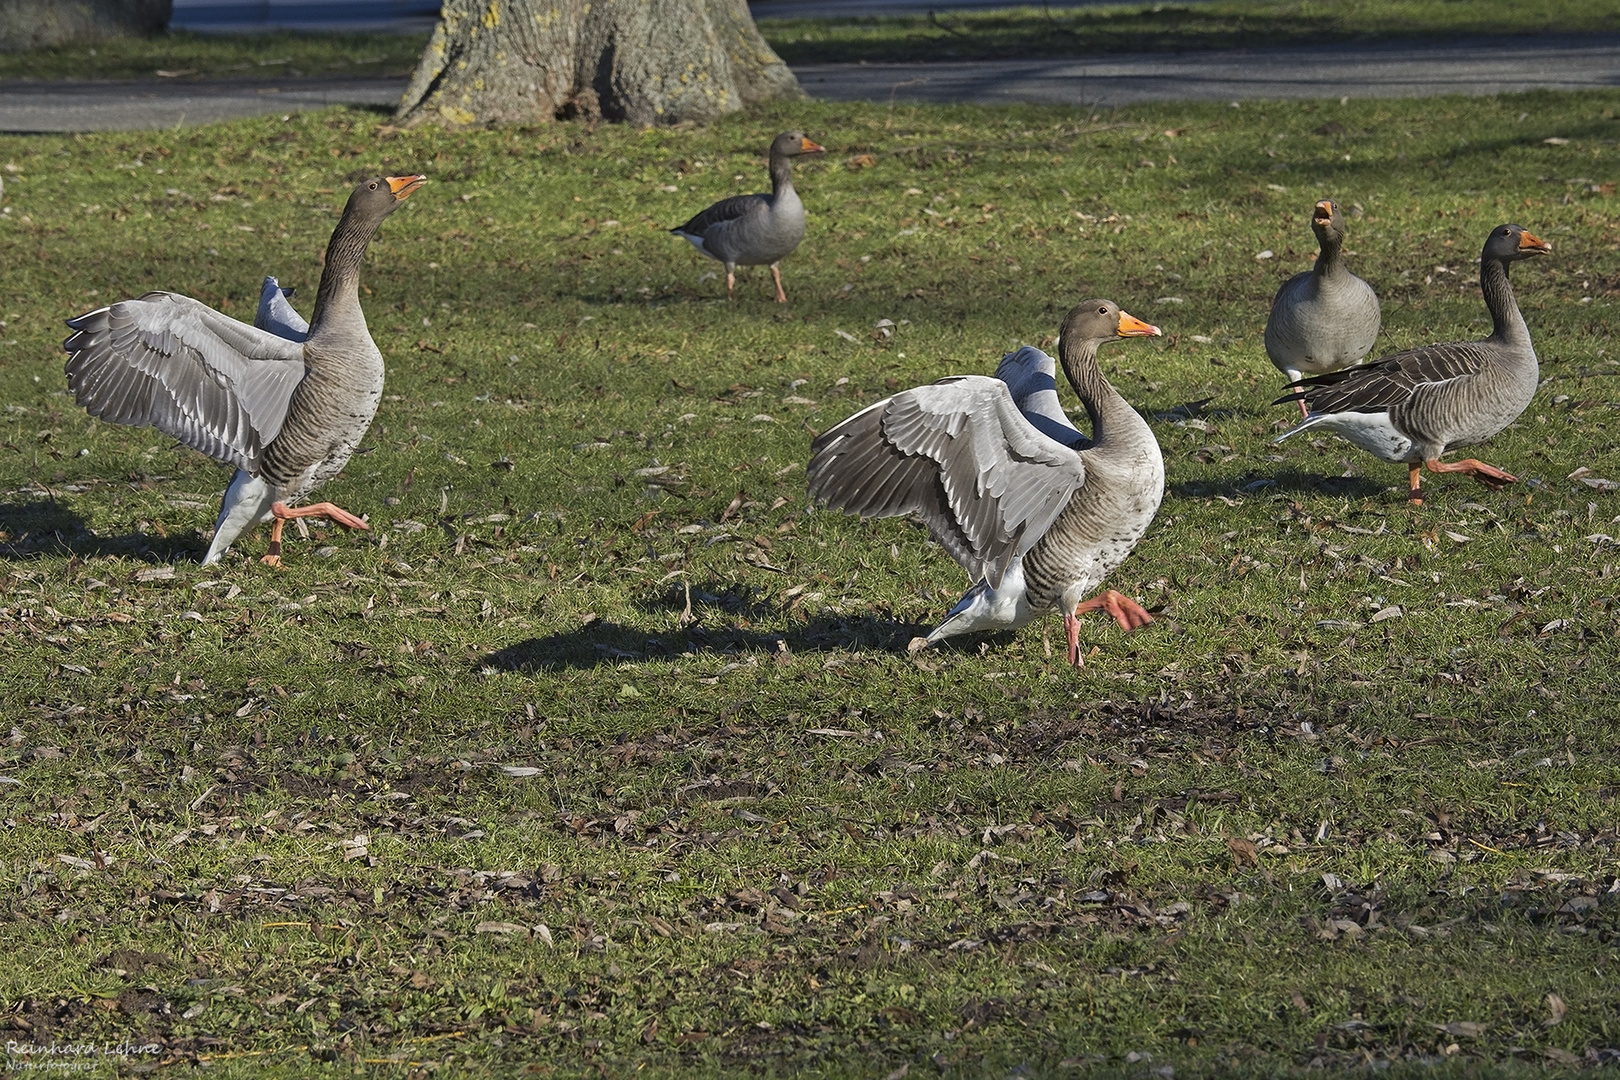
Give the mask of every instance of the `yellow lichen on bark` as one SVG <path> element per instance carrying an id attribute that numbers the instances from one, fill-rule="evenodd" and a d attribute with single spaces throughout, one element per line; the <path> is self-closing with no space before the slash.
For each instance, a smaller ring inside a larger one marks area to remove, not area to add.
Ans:
<path id="1" fill-rule="evenodd" d="M 493 29 L 499 25 L 500 19 L 498 0 L 490 0 L 490 1 L 481 22 L 486 29 Z"/>

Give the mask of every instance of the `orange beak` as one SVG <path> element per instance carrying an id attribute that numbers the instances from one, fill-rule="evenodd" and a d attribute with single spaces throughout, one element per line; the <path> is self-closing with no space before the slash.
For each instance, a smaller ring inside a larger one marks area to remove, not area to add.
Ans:
<path id="1" fill-rule="evenodd" d="M 825 147 L 815 143 L 807 138 L 801 138 L 801 153 L 816 153 L 825 152 Z"/>
<path id="2" fill-rule="evenodd" d="M 1119 317 L 1117 333 L 1121 337 L 1150 336 L 1162 336 L 1162 331 L 1158 327 L 1140 320 L 1121 310 Z"/>
<path id="3" fill-rule="evenodd" d="M 1324 200 L 1316 204 L 1315 211 L 1314 220 L 1326 222 L 1331 221 L 1333 210 L 1332 201 Z"/>
<path id="4" fill-rule="evenodd" d="M 1551 252 L 1551 245 L 1547 242 L 1540 239 L 1527 231 L 1521 233 L 1519 244 L 1519 251 L 1528 254 L 1546 254 Z"/>
<path id="5" fill-rule="evenodd" d="M 400 202 L 428 181 L 424 175 L 405 175 L 403 176 L 391 176 L 385 178 L 395 199 Z"/>

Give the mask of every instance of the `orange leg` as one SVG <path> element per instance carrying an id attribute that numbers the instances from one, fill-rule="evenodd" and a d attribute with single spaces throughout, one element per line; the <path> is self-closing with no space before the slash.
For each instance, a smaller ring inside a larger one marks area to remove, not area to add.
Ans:
<path id="1" fill-rule="evenodd" d="M 1421 488 L 1421 465 L 1412 463 L 1409 467 L 1409 501 L 1415 505 L 1423 505 L 1423 494 Z"/>
<path id="2" fill-rule="evenodd" d="M 782 283 L 779 264 L 773 263 L 770 267 L 776 290 L 776 299 L 778 303 L 786 303 L 786 298 Z"/>
<path id="3" fill-rule="evenodd" d="M 1490 489 L 1495 490 L 1517 481 L 1517 477 L 1495 467 L 1474 459 L 1468 459 L 1448 464 L 1432 458 L 1424 463 L 1432 472 L 1443 473 L 1452 472 L 1469 474 Z"/>
<path id="4" fill-rule="evenodd" d="M 1078 620 L 1073 614 L 1065 614 L 1064 623 L 1067 639 L 1068 659 L 1070 664 L 1077 669 L 1085 666 L 1079 647 L 1079 625 Z"/>
<path id="5" fill-rule="evenodd" d="M 735 271 L 728 269 L 726 275 L 726 282 L 728 294 L 728 300 L 734 300 Z"/>
<path id="6" fill-rule="evenodd" d="M 1142 627 L 1154 621 L 1151 615 L 1133 600 L 1114 590 L 1105 591 L 1077 605 L 1074 612 L 1075 617 L 1090 611 L 1101 609 L 1114 618 L 1121 628 L 1128 631 Z"/>
<path id="7" fill-rule="evenodd" d="M 274 567 L 281 567 L 281 538 L 284 524 L 284 520 L 278 516 L 273 520 L 271 534 L 267 552 L 260 560 L 263 564 Z"/>
<path id="8" fill-rule="evenodd" d="M 314 517 L 326 517 L 345 527 L 369 531 L 369 525 L 361 519 L 329 502 L 325 502 L 292 509 L 278 501 L 272 507 L 273 521 L 270 541 L 267 553 L 260 561 L 266 564 L 279 567 L 281 563 L 281 537 L 285 521 L 297 518 Z"/>
<path id="9" fill-rule="evenodd" d="M 1310 414 L 1308 406 L 1305 400 L 1303 398 L 1298 400 L 1298 403 L 1301 409 L 1302 414 L 1302 418 L 1308 418 Z"/>

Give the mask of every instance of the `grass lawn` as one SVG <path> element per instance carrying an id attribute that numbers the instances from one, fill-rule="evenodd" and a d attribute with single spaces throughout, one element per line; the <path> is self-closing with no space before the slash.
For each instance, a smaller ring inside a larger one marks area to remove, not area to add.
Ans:
<path id="1" fill-rule="evenodd" d="M 1535 3 L 1480 0 L 1215 0 L 1211 2 L 1134 4 L 1048 9 L 1039 5 L 994 11 L 830 20 L 761 18 L 758 25 L 767 41 L 788 63 L 1016 58 L 1422 38 L 1445 36 L 1620 32 L 1620 10 L 1609 0 L 1539 0 Z M 0 79 L 179 79 L 410 75 L 428 39 L 421 33 L 199 35 L 179 30 L 165 36 L 0 55 Z"/>
<path id="2" fill-rule="evenodd" d="M 1031 1076 L 1252 1074 L 1394 1062 L 1395 1075 L 1553 1069 L 1620 1058 L 1615 667 L 1620 468 L 1613 324 L 1620 285 L 1619 92 L 1491 98 L 1076 110 L 811 106 L 734 118 L 705 130 L 393 131 L 377 113 L 338 110 L 159 133 L 0 138 L 0 702 L 2 1023 L 17 1042 L 130 1041 L 157 1048 L 98 1069 L 205 1061 L 216 1075 L 584 1075 Z M 1103 370 L 1155 425 L 1170 484 L 1156 527 L 1110 583 L 1158 613 L 1130 637 L 1099 617 L 1084 624 L 1085 669 L 1066 668 L 1056 616 L 1010 637 L 907 656 L 905 641 L 940 618 L 967 582 L 917 526 L 810 511 L 802 472 L 811 435 L 892 389 L 993 366 L 1015 344 L 1047 342 L 1073 302 L 1108 296 L 1167 335 L 1108 347 Z M 90 421 L 63 386 L 63 318 L 154 287 L 179 290 L 247 319 L 266 271 L 312 298 L 320 254 L 350 184 L 383 170 L 433 178 L 386 225 L 367 262 L 364 300 L 390 383 L 365 448 L 322 496 L 372 518 L 372 532 L 290 531 L 286 570 L 261 568 L 262 530 L 216 568 L 197 565 L 227 471 L 154 432 Z M 1269 444 L 1292 416 L 1260 344 L 1268 299 L 1315 252 L 1307 216 L 1322 195 L 1350 207 L 1350 261 L 1384 299 L 1383 350 L 1486 332 L 1473 259 L 1490 227 L 1513 219 L 1553 243 L 1554 254 L 1514 271 L 1546 382 L 1527 414 L 1477 454 L 1525 478 L 1502 493 L 1442 477 L 1421 509 L 1404 502 L 1405 473 L 1328 437 Z M 706 262 L 665 230 L 718 196 L 759 188 L 768 138 L 793 125 L 834 150 L 798 171 L 811 232 L 783 269 L 790 304 L 775 305 L 764 270 L 744 272 L 734 305 Z"/>
<path id="3" fill-rule="evenodd" d="M 1172 51 L 1233 47 L 1262 47 L 1482 35 L 1620 32 L 1620 9 L 1608 0 L 1547 0 L 1535 3 L 1507 3 L 1495 0 L 1196 0 L 1189 2 L 1046 8 L 1039 4 L 1013 9 L 835 20 L 761 18 L 759 25 L 766 38 L 786 62 L 930 60 L 1082 56 L 1106 53 Z"/>

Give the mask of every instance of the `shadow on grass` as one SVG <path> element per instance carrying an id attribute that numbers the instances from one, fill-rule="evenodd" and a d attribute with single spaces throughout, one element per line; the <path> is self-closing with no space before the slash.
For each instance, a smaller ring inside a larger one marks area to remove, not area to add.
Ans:
<path id="1" fill-rule="evenodd" d="M 55 499 L 46 498 L 23 502 L 0 503 L 0 559 L 31 561 L 47 555 L 67 555 L 81 558 L 116 556 L 169 564 L 179 559 L 200 559 L 204 549 L 191 534 L 160 538 L 139 533 L 118 536 L 102 536 L 90 531 L 83 518 Z"/>
<path id="2" fill-rule="evenodd" d="M 747 587 L 710 582 L 692 586 L 692 623 L 660 634 L 608 620 L 595 621 L 579 629 L 521 641 L 476 659 L 473 669 L 526 672 L 567 669 L 590 669 L 624 662 L 699 656 L 771 656 L 877 650 L 904 654 L 909 641 L 932 628 L 878 615 L 844 616 L 828 613 L 816 615 L 784 631 L 758 631 L 747 625 L 752 619 L 781 618 L 782 605 L 757 601 Z M 650 616 L 662 622 L 687 611 L 686 589 L 679 585 L 639 604 Z M 932 650 L 957 651 L 976 649 L 981 641 L 997 642 L 1012 637 L 1008 633 L 937 644 Z"/>
<path id="3" fill-rule="evenodd" d="M 1191 481 L 1170 485 L 1170 492 L 1178 498 L 1202 498 L 1252 496 L 1275 494 L 1300 495 L 1321 495 L 1358 499 L 1372 499 L 1387 491 L 1390 485 L 1363 477 L 1328 476 L 1289 469 L 1270 474 L 1257 475 L 1251 470 L 1232 478 L 1207 481 Z"/>

